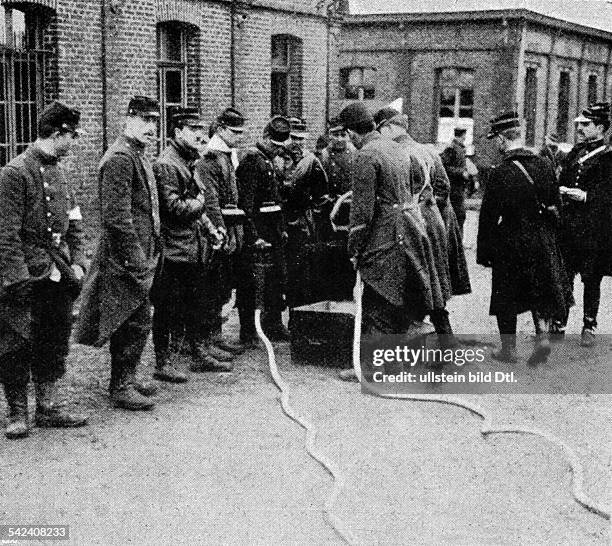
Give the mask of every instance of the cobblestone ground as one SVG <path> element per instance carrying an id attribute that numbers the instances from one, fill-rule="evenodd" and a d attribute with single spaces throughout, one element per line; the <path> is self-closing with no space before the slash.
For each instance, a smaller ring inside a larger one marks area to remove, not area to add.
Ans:
<path id="1" fill-rule="evenodd" d="M 0 437 L 0 524 L 70 524 L 71 544 L 337 544 L 340 540 L 325 523 L 321 511 L 332 484 L 327 474 L 303 452 L 303 431 L 282 415 L 262 350 L 241 357 L 233 374 L 193 376 L 187 385 L 164 387 L 155 411 L 139 415 L 110 409 L 105 393 L 108 377 L 107 352 L 76 346 L 70 357 L 69 372 L 63 383 L 64 394 L 80 408 L 92 414 L 89 428 L 65 431 L 34 430 L 28 439 L 12 443 Z M 357 386 L 336 380 L 337 369 L 292 365 L 289 345 L 277 345 L 277 360 L 293 392 L 293 405 L 319 427 L 318 445 L 339 464 L 347 481 L 334 510 L 361 544 L 609 544 L 608 522 L 584 510 L 571 499 L 569 468 L 559 449 L 530 436 L 479 436 L 479 419 L 465 411 L 440 404 L 385 400 L 361 394 Z M 609 505 L 610 433 L 610 395 L 466 395 L 493 413 L 495 422 L 539 427 L 555 433 L 576 451 L 586 471 L 586 491 L 598 501 Z M 474 264 L 476 212 L 469 212 L 466 237 L 474 294 L 451 301 L 452 318 L 457 330 L 465 334 L 494 333 L 494 323 L 488 315 L 489 273 Z M 576 362 L 555 360 L 531 373 L 534 381 L 555 377 L 582 385 L 594 369 L 583 366 L 578 356 Z M 600 330 L 612 335 L 610 283 L 606 280 Z M 531 326 L 527 316 L 521 318 L 521 354 L 529 352 Z M 610 343 L 604 340 L 593 353 L 609 365 Z M 572 313 L 572 330 L 580 332 L 580 308 Z M 237 334 L 237 317 L 232 311 L 227 329 Z M 148 347 L 144 373 L 150 373 L 153 358 Z M 524 359 L 516 370 L 526 370 Z"/>

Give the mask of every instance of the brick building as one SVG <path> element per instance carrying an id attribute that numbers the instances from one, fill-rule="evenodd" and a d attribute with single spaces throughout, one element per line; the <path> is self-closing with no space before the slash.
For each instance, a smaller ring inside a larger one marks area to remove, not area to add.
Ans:
<path id="1" fill-rule="evenodd" d="M 250 140 L 255 140 L 272 113 L 304 116 L 315 134 L 324 130 L 329 107 L 328 88 L 337 89 L 339 20 L 334 16 L 334 2 L 311 0 L 34 0 L 24 1 L 0 0 L 0 159 L 2 166 L 35 138 L 37 115 L 45 104 L 56 98 L 82 110 L 82 125 L 88 134 L 81 139 L 67 165 L 86 215 L 89 237 L 94 236 L 97 220 L 97 165 L 105 149 L 119 133 L 129 97 L 135 94 L 158 96 L 163 104 L 162 115 L 174 104 L 198 106 L 210 120 L 224 107 L 234 105 L 247 115 Z M 165 122 L 161 126 L 160 142 L 165 136 Z"/>
<path id="2" fill-rule="evenodd" d="M 439 143 L 450 140 L 454 126 L 465 126 L 473 138 L 477 158 L 484 166 L 495 160 L 495 152 L 484 138 L 491 118 L 507 108 L 516 108 L 525 116 L 527 144 L 541 146 L 545 133 L 557 132 L 562 141 L 574 142 L 573 119 L 588 103 L 612 98 L 612 4 L 603 2 L 559 0 L 494 0 L 487 2 L 476 0 L 381 0 L 375 3 L 362 0 L 351 0 L 351 15 L 346 18 L 341 35 L 341 82 L 338 99 L 347 100 L 362 97 L 375 108 L 402 96 L 413 136 L 422 141 Z"/>

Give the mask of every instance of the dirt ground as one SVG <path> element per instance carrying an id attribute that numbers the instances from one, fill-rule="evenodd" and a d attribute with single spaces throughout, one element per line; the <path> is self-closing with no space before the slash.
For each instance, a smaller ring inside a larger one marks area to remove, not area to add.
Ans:
<path id="1" fill-rule="evenodd" d="M 66 431 L 34 430 L 27 440 L 9 442 L 0 436 L 0 524 L 69 524 L 71 545 L 282 544 L 340 544 L 339 539 L 321 514 L 332 485 L 330 477 L 303 451 L 304 432 L 280 412 L 277 391 L 270 380 L 264 350 L 253 351 L 238 360 L 234 374 L 194 374 L 185 386 L 164 386 L 153 413 L 131 413 L 111 409 L 106 396 L 108 353 L 75 345 L 63 385 L 64 393 L 77 407 L 92 414 L 90 427 Z M 319 427 L 318 444 L 340 467 L 347 481 L 334 510 L 361 544 L 452 545 L 499 544 L 609 544 L 609 522 L 581 508 L 570 496 L 570 470 L 559 449 L 536 437 L 507 435 L 480 437 L 480 419 L 463 410 L 439 404 L 386 400 L 362 394 L 357 385 L 338 381 L 335 369 L 292 365 L 288 344 L 278 344 L 277 357 L 283 375 L 291 387 L 293 406 Z M 555 433 L 575 450 L 585 469 L 587 494 L 609 506 L 611 396 L 607 395 L 465 395 L 492 412 L 495 422 L 535 426 Z M 451 316 L 458 332 L 495 332 L 495 324 L 488 315 L 489 272 L 473 264 L 476 213 L 469 212 L 466 236 L 474 293 L 451 301 Z M 586 373 L 576 361 L 555 368 L 555 360 L 532 373 L 579 381 Z M 612 335 L 612 284 L 605 281 L 600 330 Z M 522 320 L 521 354 L 528 354 L 530 325 L 527 315 Z M 610 342 L 603 340 L 595 351 L 604 363 L 610 364 Z M 572 312 L 572 330 L 580 332 L 580 308 Z M 151 373 L 152 357 L 150 346 L 145 357 L 144 375 Z M 237 335 L 237 316 L 231 312 L 228 331 Z M 524 360 L 515 366 L 524 371 Z"/>

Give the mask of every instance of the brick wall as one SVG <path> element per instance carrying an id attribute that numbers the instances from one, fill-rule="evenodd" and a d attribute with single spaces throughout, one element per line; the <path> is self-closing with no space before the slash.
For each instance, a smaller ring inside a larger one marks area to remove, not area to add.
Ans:
<path id="1" fill-rule="evenodd" d="M 82 113 L 82 126 L 88 133 L 78 141 L 66 165 L 72 185 L 76 189 L 85 218 L 86 234 L 91 243 L 98 234 L 97 167 L 105 148 L 120 134 L 128 100 L 134 94 L 157 96 L 157 24 L 161 22 L 179 22 L 187 25 L 187 103 L 201 107 L 204 117 L 211 120 L 224 108 L 234 103 L 248 118 L 248 142 L 252 143 L 258 138 L 270 115 L 270 41 L 273 34 L 289 34 L 301 39 L 300 53 L 301 75 L 291 74 L 294 89 L 301 90 L 301 109 L 314 137 L 325 129 L 327 98 L 327 20 L 312 0 L 245 0 L 240 2 L 225 0 L 32 0 L 32 4 L 46 6 L 50 17 L 45 34 L 46 49 L 53 52 L 46 67 L 45 84 L 45 103 L 56 98 L 80 109 Z M 230 47 L 233 33 L 235 40 L 235 63 L 232 71 Z M 336 50 L 330 56 L 331 63 L 339 60 L 337 39 Z M 231 78 L 233 71 L 235 76 L 233 98 Z M 335 79 L 337 70 L 330 70 L 330 76 Z M 232 9 L 235 13 L 232 25 Z"/>

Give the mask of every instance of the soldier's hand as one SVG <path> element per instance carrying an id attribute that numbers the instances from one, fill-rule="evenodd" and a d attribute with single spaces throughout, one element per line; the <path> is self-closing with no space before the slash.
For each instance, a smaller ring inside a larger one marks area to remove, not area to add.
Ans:
<path id="1" fill-rule="evenodd" d="M 258 238 L 254 243 L 253 245 L 255 249 L 261 250 L 263 249 L 271 246 L 268 242 L 261 238 Z"/>
<path id="2" fill-rule="evenodd" d="M 564 194 L 567 198 L 576 201 L 581 202 L 585 202 L 587 197 L 587 192 L 578 188 L 567 188 Z"/>
<path id="3" fill-rule="evenodd" d="M 85 272 L 83 268 L 79 265 L 75 264 L 74 263 L 71 267 L 77 280 L 77 281 L 81 281 L 84 277 L 85 276 Z"/>

